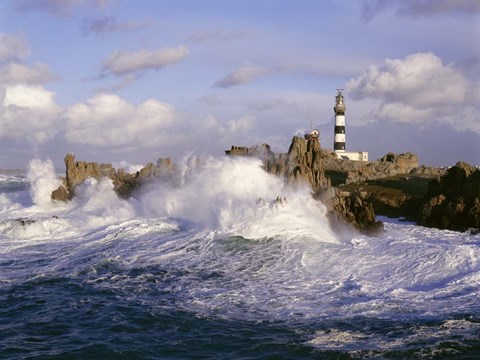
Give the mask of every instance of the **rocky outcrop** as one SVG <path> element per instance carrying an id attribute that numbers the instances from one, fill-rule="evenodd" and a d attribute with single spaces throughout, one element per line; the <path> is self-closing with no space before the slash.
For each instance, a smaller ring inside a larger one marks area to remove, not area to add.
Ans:
<path id="1" fill-rule="evenodd" d="M 245 147 L 234 146 L 225 153 L 231 156 L 254 156 L 262 159 L 264 171 L 284 178 L 287 185 L 294 187 L 301 186 L 311 187 L 313 196 L 323 200 L 332 215 L 330 217 L 333 223 L 349 223 L 361 231 L 370 233 L 375 232 L 382 228 L 381 223 L 375 221 L 375 217 L 372 206 L 358 193 L 345 195 L 331 187 L 330 179 L 325 174 L 325 151 L 321 149 L 318 138 L 313 138 L 308 141 L 301 137 L 293 137 L 287 154 L 276 154 L 272 152 L 268 144 L 249 148 Z M 170 159 L 159 159 L 156 164 L 150 163 L 140 170 L 133 174 L 127 173 L 121 169 L 115 169 L 109 164 L 100 164 L 93 162 L 75 161 L 74 155 L 69 154 L 65 157 L 66 175 L 61 186 L 52 193 L 52 199 L 58 201 L 65 201 L 70 199 L 74 196 L 76 187 L 90 177 L 97 179 L 104 177 L 110 178 L 118 195 L 125 198 L 130 197 L 138 187 L 151 179 L 162 177 L 174 178 L 175 166 Z"/>
<path id="2" fill-rule="evenodd" d="M 62 185 L 57 189 L 52 192 L 52 199 L 58 201 L 65 201 L 69 200 L 73 197 L 75 188 L 87 178 L 92 177 L 97 179 L 101 177 L 102 175 L 101 169 L 99 164 L 94 162 L 75 161 L 75 156 L 72 154 L 67 154 L 64 160 L 66 168 L 66 174 L 65 178 L 62 178 Z M 108 173 L 108 166 L 102 163 L 102 167 Z"/>
<path id="3" fill-rule="evenodd" d="M 141 184 L 154 177 L 164 176 L 166 174 L 173 174 L 175 167 L 170 158 L 162 158 L 158 160 L 156 165 L 149 163 L 139 171 L 131 174 L 126 172 L 122 169 L 114 169 L 111 164 L 100 164 L 95 162 L 75 161 L 75 156 L 72 154 L 67 154 L 64 160 L 66 168 L 66 176 L 62 180 L 60 187 L 53 191 L 51 196 L 54 201 L 67 201 L 73 198 L 77 186 L 82 183 L 88 178 L 92 178 L 99 179 L 105 177 L 110 178 L 114 185 L 114 189 L 119 196 L 126 198 L 132 195 L 133 191 Z"/>
<path id="4" fill-rule="evenodd" d="M 269 145 L 263 145 L 258 154 L 263 161 L 264 168 L 267 172 L 284 177 L 288 185 L 295 186 L 310 186 L 315 193 L 331 186 L 329 178 L 325 174 L 325 168 L 322 159 L 320 144 L 317 137 L 307 142 L 304 138 L 294 136 L 292 140 L 288 153 L 276 155 L 270 151 Z"/>
<path id="5" fill-rule="evenodd" d="M 337 191 L 331 187 L 330 179 L 325 174 L 325 153 L 321 148 L 318 139 L 312 139 L 308 141 L 300 137 L 293 137 L 288 153 L 276 155 L 270 149 L 269 145 L 263 145 L 256 154 L 262 158 L 265 171 L 283 177 L 289 186 L 309 186 L 312 190 L 315 198 L 319 199 L 327 206 L 331 223 L 335 225 L 347 223 L 362 232 L 372 234 L 382 230 L 383 223 L 375 221 L 374 209 L 365 199 L 362 194 L 357 192 L 353 194 Z"/>
<path id="6" fill-rule="evenodd" d="M 376 221 L 373 207 L 371 203 L 366 200 L 366 193 L 359 191 L 351 192 L 344 192 L 331 187 L 331 191 L 327 191 L 320 195 L 320 198 L 327 207 L 329 211 L 328 214 L 330 221 L 333 226 L 337 226 L 340 224 L 347 224 L 363 233 L 374 235 L 383 231 L 384 230 L 383 223 L 379 221 Z"/>
<path id="7" fill-rule="evenodd" d="M 413 169 L 410 173 L 415 175 L 436 176 L 443 176 L 446 172 L 446 168 L 440 167 L 431 167 L 423 165 L 417 168 Z"/>
<path id="8" fill-rule="evenodd" d="M 445 175 L 431 182 L 427 196 L 421 210 L 419 222 L 420 225 L 445 229 L 464 231 L 470 228 L 480 229 L 480 170 L 464 162 L 458 162 L 456 165 L 447 170 Z"/>
<path id="9" fill-rule="evenodd" d="M 418 168 L 418 156 L 408 152 L 404 154 L 396 154 L 389 152 L 377 161 L 370 162 L 365 164 L 361 163 L 354 169 L 348 171 L 347 175 L 346 184 L 363 182 L 390 176 L 401 174 L 407 174 Z"/>

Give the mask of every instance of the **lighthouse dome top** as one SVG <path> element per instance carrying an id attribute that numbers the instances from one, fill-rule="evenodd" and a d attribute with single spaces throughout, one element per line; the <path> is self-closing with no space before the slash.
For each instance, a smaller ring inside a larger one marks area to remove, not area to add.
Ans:
<path id="1" fill-rule="evenodd" d="M 336 96 L 336 103 L 334 109 L 335 113 L 338 114 L 343 114 L 345 111 L 344 97 L 342 93 L 342 90 L 344 89 L 337 89 L 338 92 Z"/>
<path id="2" fill-rule="evenodd" d="M 343 104 L 344 102 L 344 97 L 342 93 L 342 89 L 339 89 L 337 90 L 338 92 L 336 96 L 336 103 L 339 104 Z"/>

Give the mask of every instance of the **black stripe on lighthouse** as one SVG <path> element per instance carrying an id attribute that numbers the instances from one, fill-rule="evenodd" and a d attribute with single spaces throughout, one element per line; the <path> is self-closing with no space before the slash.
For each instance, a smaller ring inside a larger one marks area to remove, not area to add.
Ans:
<path id="1" fill-rule="evenodd" d="M 334 150 L 345 150 L 345 142 L 335 142 L 334 145 Z"/>
<path id="2" fill-rule="evenodd" d="M 345 126 L 335 126 L 334 132 L 336 133 L 334 134 L 345 134 Z"/>

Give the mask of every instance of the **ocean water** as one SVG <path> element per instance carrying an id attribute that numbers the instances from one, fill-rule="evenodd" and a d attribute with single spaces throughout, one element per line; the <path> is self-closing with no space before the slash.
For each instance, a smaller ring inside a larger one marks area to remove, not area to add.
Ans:
<path id="1" fill-rule="evenodd" d="M 248 159 L 190 158 L 181 163 L 176 178 L 149 184 L 130 201 L 116 198 L 111 181 L 90 179 L 80 187 L 74 200 L 67 204 L 50 202 L 49 195 L 59 184 L 58 176 L 49 160 L 32 160 L 24 173 L 0 173 L 0 359 L 7 359 L 304 359 L 476 359 L 480 358 L 480 235 L 430 229 L 386 219 L 385 233 L 377 237 L 361 235 L 346 229 L 331 229 L 326 219 L 324 205 L 312 200 L 307 189 L 288 190 L 278 178 L 262 172 L 259 161 Z"/>

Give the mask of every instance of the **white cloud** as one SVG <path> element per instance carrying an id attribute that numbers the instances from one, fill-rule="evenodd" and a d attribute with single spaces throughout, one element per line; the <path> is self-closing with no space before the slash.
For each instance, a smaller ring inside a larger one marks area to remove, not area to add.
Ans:
<path id="1" fill-rule="evenodd" d="M 245 115 L 237 119 L 229 120 L 226 124 L 226 126 L 222 129 L 227 135 L 230 134 L 246 134 L 253 128 L 255 121 L 255 119 L 251 116 Z"/>
<path id="2" fill-rule="evenodd" d="M 373 97 L 381 97 L 391 102 L 403 102 L 425 106 L 432 106 L 447 103 L 460 103 L 464 102 L 467 89 L 467 82 L 462 74 L 449 65 L 443 65 L 441 59 L 431 53 L 417 53 L 408 56 L 404 59 L 386 59 L 384 66 L 380 68 L 372 66 L 362 75 L 347 82 L 347 89 L 351 92 L 351 96 L 356 98 Z"/>
<path id="3" fill-rule="evenodd" d="M 246 66 L 241 68 L 214 82 L 214 86 L 222 88 L 228 88 L 239 85 L 250 83 L 254 81 L 258 78 L 268 73 L 267 69 L 261 67 L 255 66 Z"/>
<path id="4" fill-rule="evenodd" d="M 0 60 L 8 60 L 22 58 L 28 55 L 29 51 L 28 45 L 22 36 L 18 35 L 4 34 L 0 33 Z"/>
<path id="5" fill-rule="evenodd" d="M 41 84 L 50 81 L 54 80 L 56 77 L 50 69 L 48 65 L 44 64 L 36 64 L 30 67 L 21 63 L 12 61 L 7 64 L 2 68 L 0 68 L 0 83 L 9 84 L 23 83 L 24 84 Z"/>
<path id="6" fill-rule="evenodd" d="M 175 116 L 175 110 L 172 105 L 152 99 L 147 100 L 136 106 L 115 95 L 105 94 L 99 94 L 83 103 L 79 103 L 71 106 L 66 110 L 65 115 L 67 126 L 65 137 L 68 142 L 105 147 L 135 146 L 139 147 L 155 145 L 162 130 L 171 125 Z"/>
<path id="7" fill-rule="evenodd" d="M 108 94 L 100 94 L 84 102 L 76 104 L 67 108 L 64 113 L 63 118 L 66 124 L 64 138 L 67 143 L 88 152 L 100 149 L 105 153 L 114 153 L 118 160 L 118 154 L 129 154 L 131 160 L 134 155 L 149 153 L 153 151 L 177 158 L 193 151 L 199 154 L 210 153 L 218 155 L 233 144 L 244 144 L 251 131 L 256 125 L 256 119 L 250 115 L 241 115 L 220 120 L 212 115 L 197 116 L 190 113 L 180 113 L 171 105 L 155 99 L 146 100 L 139 105 L 135 105 L 116 95 Z"/>
<path id="8" fill-rule="evenodd" d="M 452 65 L 444 65 L 439 57 L 431 53 L 419 53 L 410 55 L 403 59 L 387 59 L 382 67 L 371 66 L 365 73 L 349 81 L 345 87 L 352 99 L 363 100 L 368 98 L 381 100 L 381 104 L 373 114 L 378 119 L 388 119 L 403 122 L 431 122 L 436 121 L 448 123 L 460 129 L 480 131 L 480 111 L 477 99 L 478 89 L 478 84 L 468 80 L 461 72 Z"/>
<path id="9" fill-rule="evenodd" d="M 12 139 L 22 141 L 26 141 L 37 144 L 41 144 L 53 138 L 58 130 L 58 116 L 60 112 L 60 108 L 54 103 L 54 94 L 40 86 L 16 85 L 4 87 L 3 98 L 0 107 L 0 138 Z"/>
<path id="10" fill-rule="evenodd" d="M 7 107 L 11 106 L 29 108 L 44 108 L 51 107 L 54 103 L 54 94 L 50 92 L 39 86 L 15 85 L 6 88 L 5 96 L 3 101 L 3 105 Z"/>
<path id="11" fill-rule="evenodd" d="M 0 84 L 4 85 L 27 84 L 35 85 L 36 84 L 42 84 L 46 82 L 54 80 L 56 77 L 50 69 L 48 65 L 39 63 L 30 66 L 25 64 L 23 59 L 29 55 L 29 49 L 26 41 L 21 35 L 3 34 L 0 33 Z"/>
<path id="12" fill-rule="evenodd" d="M 152 69 L 160 69 L 167 66 L 172 65 L 180 61 L 189 55 L 189 51 L 186 47 L 181 45 L 176 48 L 167 48 L 153 51 L 143 50 L 137 52 L 117 51 L 110 55 L 110 56 L 104 63 L 102 73 L 106 75 L 111 74 L 118 76 L 139 72 Z"/>
<path id="13" fill-rule="evenodd" d="M 55 103 L 55 94 L 41 86 L 21 85 L 0 87 L 0 142 L 6 147 L 3 151 L 16 147 L 27 148 L 32 145 L 34 149 L 50 149 L 58 159 L 69 150 L 96 157 L 99 161 L 118 160 L 120 156 L 130 161 L 149 160 L 158 155 L 180 157 L 193 151 L 199 154 L 220 154 L 232 144 L 244 144 L 256 123 L 256 118 L 248 114 L 231 117 L 226 116 L 220 119 L 210 115 L 197 116 L 190 113 L 178 113 L 173 105 L 154 99 L 148 99 L 136 105 L 114 94 L 100 94 L 84 101 L 62 108 Z"/>

